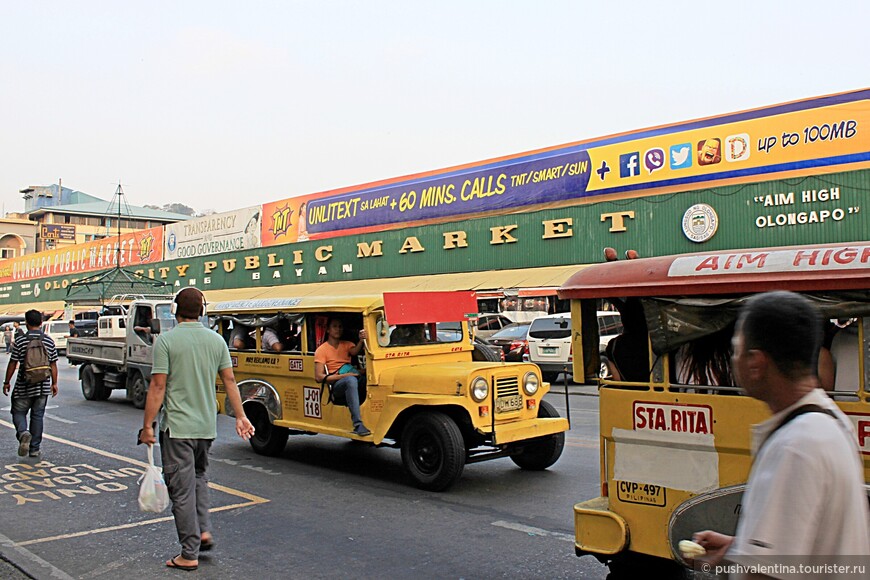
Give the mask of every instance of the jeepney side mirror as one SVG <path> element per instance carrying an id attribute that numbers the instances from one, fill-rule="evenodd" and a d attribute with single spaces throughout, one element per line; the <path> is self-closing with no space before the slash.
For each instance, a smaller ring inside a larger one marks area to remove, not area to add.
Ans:
<path id="1" fill-rule="evenodd" d="M 154 318 L 149 321 L 149 325 L 152 335 L 160 334 L 160 322 L 158 318 Z"/>
<path id="2" fill-rule="evenodd" d="M 378 345 L 384 347 L 388 346 L 390 338 L 389 337 L 389 325 L 385 319 L 382 317 L 377 320 L 376 326 L 377 338 Z"/>

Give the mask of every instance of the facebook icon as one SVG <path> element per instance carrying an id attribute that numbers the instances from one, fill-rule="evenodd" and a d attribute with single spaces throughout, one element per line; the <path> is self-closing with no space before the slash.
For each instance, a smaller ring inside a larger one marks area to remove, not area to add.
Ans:
<path id="1" fill-rule="evenodd" d="M 620 155 L 620 178 L 632 177 L 640 175 L 639 151 L 631 153 Z"/>

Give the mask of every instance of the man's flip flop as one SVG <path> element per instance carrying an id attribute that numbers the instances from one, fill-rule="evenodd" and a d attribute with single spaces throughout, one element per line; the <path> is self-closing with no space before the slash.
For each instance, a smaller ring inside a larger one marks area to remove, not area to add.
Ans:
<path id="1" fill-rule="evenodd" d="M 166 562 L 167 567 L 181 570 L 186 571 L 194 571 L 198 569 L 198 565 L 183 565 L 176 562 L 176 559 L 182 555 L 177 555 L 171 559 Z"/>
<path id="2" fill-rule="evenodd" d="M 200 550 L 201 552 L 205 552 L 210 551 L 215 547 L 215 543 L 213 539 L 212 540 L 202 541 L 201 540 Z"/>

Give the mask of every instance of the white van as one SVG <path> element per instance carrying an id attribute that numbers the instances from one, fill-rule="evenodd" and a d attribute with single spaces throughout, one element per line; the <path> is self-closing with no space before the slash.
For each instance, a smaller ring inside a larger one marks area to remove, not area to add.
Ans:
<path id="1" fill-rule="evenodd" d="M 126 338 L 126 316 L 122 315 L 103 315 L 97 321 L 97 336 L 100 338 Z"/>
<path id="2" fill-rule="evenodd" d="M 539 366 L 542 372 L 543 381 L 554 382 L 559 374 L 567 367 L 567 373 L 571 372 L 573 359 L 571 342 L 571 313 L 558 313 L 540 317 L 533 320 L 529 328 L 528 339 L 529 361 Z"/>
<path id="3" fill-rule="evenodd" d="M 552 383 L 566 367 L 570 375 L 573 361 L 573 355 L 571 347 L 571 314 L 566 312 L 540 317 L 532 321 L 528 336 L 528 360 L 541 368 L 543 379 Z M 599 330 L 599 352 L 603 356 L 608 342 L 623 331 L 619 312 L 600 311 L 597 313 Z M 604 377 L 610 372 L 603 357 L 600 375 Z"/>
<path id="4" fill-rule="evenodd" d="M 52 339 L 59 354 L 62 354 L 66 352 L 67 344 L 67 339 L 69 336 L 69 325 L 68 321 L 60 320 L 55 320 L 53 321 L 48 321 L 43 323 L 42 327 L 42 331 Z"/>

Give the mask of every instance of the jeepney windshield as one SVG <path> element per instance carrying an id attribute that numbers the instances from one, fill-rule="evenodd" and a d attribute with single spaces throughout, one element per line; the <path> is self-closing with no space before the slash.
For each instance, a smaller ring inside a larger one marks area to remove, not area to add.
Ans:
<path id="1" fill-rule="evenodd" d="M 378 345 L 389 348 L 395 347 L 414 346 L 441 343 L 452 343 L 461 342 L 469 338 L 463 334 L 461 322 L 434 322 L 407 324 L 388 325 L 382 317 L 377 323 L 378 331 Z"/>

